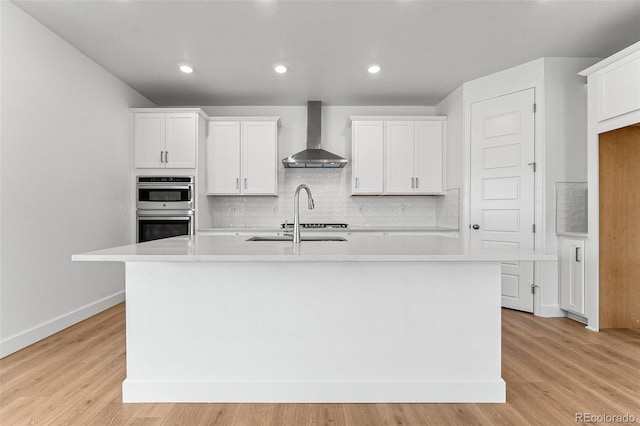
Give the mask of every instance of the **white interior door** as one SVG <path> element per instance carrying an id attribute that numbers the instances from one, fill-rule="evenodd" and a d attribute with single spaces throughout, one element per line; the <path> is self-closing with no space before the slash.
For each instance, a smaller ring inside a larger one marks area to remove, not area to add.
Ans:
<path id="1" fill-rule="evenodd" d="M 534 88 L 525 90 L 475 103 L 471 107 L 471 239 L 487 247 L 503 248 L 509 246 L 534 250 L 534 101 Z M 533 313 L 533 262 L 502 263 L 502 306 Z"/>

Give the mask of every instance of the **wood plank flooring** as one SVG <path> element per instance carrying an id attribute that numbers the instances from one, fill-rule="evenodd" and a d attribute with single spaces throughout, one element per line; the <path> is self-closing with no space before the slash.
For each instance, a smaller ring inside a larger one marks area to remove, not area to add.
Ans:
<path id="1" fill-rule="evenodd" d="M 125 376 L 125 325 L 124 304 L 121 304 L 14 354 L 0 360 L 0 425 L 295 425 L 529 425 L 576 425 L 576 412 L 597 415 L 633 415 L 640 424 L 640 329 L 617 329 L 594 333 L 585 329 L 582 324 L 566 319 L 545 319 L 514 311 L 503 310 L 503 376 L 507 384 L 507 404 L 121 404 L 121 383 Z"/>

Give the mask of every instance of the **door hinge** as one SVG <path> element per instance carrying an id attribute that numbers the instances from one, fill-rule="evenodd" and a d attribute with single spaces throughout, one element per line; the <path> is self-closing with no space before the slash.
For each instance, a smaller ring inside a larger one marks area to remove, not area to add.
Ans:
<path id="1" fill-rule="evenodd" d="M 534 283 L 532 283 L 531 286 L 531 293 L 534 294 L 536 293 L 536 288 L 540 287 Z"/>
<path id="2" fill-rule="evenodd" d="M 532 224 L 532 232 L 535 233 L 536 233 L 536 225 L 534 224 Z"/>
<path id="3" fill-rule="evenodd" d="M 537 111 L 537 105 L 535 102 L 533 105 L 533 113 L 536 113 Z"/>

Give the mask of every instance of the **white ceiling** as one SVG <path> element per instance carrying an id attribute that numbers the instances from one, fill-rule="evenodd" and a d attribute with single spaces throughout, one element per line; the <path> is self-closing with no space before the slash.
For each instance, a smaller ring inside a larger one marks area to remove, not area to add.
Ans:
<path id="1" fill-rule="evenodd" d="M 606 57 L 640 40 L 640 0 L 610 1 L 599 0 L 547 1 L 431 1 L 409 0 L 369 1 L 290 1 L 276 0 L 230 1 L 95 1 L 14 1 L 18 6 L 159 106 L 234 105 L 304 105 L 309 100 L 323 100 L 325 105 L 435 105 L 464 82 L 544 56 Z M 382 63 L 383 71 L 377 75 L 369 75 L 365 69 L 372 62 Z M 178 63 L 187 62 L 195 67 L 194 74 L 186 75 L 178 71 Z M 286 63 L 290 72 L 280 76 L 272 71 L 275 63 Z"/>

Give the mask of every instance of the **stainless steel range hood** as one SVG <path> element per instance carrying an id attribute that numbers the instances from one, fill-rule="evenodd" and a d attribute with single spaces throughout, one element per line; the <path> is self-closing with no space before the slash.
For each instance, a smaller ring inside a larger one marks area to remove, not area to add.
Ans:
<path id="1" fill-rule="evenodd" d="M 282 162 L 285 168 L 343 168 L 348 162 L 348 160 L 320 148 L 321 142 L 321 101 L 309 101 L 307 105 L 307 149 L 304 150 L 283 159 Z"/>

